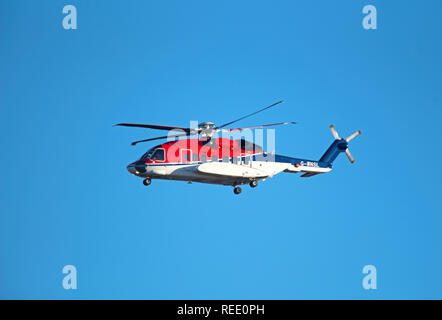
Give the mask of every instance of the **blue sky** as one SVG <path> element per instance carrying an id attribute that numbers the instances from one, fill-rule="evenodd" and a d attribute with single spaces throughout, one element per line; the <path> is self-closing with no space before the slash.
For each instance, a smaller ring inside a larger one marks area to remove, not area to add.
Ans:
<path id="1" fill-rule="evenodd" d="M 442 5 L 439 0 L 413 1 L 169 1 L 36 1 L 6 0 L 0 2 L 0 220 L 0 298 L 37 299 L 341 299 L 442 298 L 441 170 L 437 162 L 442 157 L 440 128 L 442 95 Z M 299 124 L 276 129 L 276 153 L 318 159 L 333 140 L 328 126 L 333 123 L 343 137 L 361 129 L 363 134 L 349 144 L 356 163 L 351 165 L 344 155 L 337 158 L 333 172 L 305 180 L 294 174 L 280 174 L 252 189 L 244 186 L 242 195 L 236 197 L 230 187 L 157 181 L 147 188 L 124 168 L 155 144 L 128 145 L 131 141 L 163 134 L 155 131 L 111 127 L 117 122 L 138 122 L 185 126 L 192 120 L 224 123 L 284 98 L 286 103 L 238 124 L 248 125 L 295 120 Z M 378 30 L 362 29 L 362 6 L 374 3 L 378 12 Z M 77 6 L 78 30 L 62 29 L 62 7 L 68 3 Z M 369 263 L 377 267 L 378 289 L 369 291 L 362 289 L 362 268 Z M 70 263 L 78 269 L 78 290 L 64 290 L 62 268 Z"/>

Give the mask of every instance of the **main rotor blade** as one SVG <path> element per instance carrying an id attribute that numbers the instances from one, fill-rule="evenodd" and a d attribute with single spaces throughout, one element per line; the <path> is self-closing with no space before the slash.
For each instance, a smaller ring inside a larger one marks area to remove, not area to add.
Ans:
<path id="1" fill-rule="evenodd" d="M 354 163 L 355 161 L 350 152 L 348 148 L 347 148 L 345 152 L 351 163 Z"/>
<path id="2" fill-rule="evenodd" d="M 216 127 L 216 129 L 220 129 L 227 126 L 244 119 L 246 118 L 254 115 L 268 109 L 277 105 L 284 102 L 285 101 L 279 101 L 271 105 L 261 109 L 252 113 L 242 117 L 238 119 L 227 123 L 220 126 Z"/>
<path id="3" fill-rule="evenodd" d="M 340 140 L 341 138 L 340 139 L 339 135 L 333 125 L 330 125 L 330 128 L 332 133 L 336 140 Z"/>
<path id="4" fill-rule="evenodd" d="M 227 132 L 234 131 L 238 131 L 248 129 L 262 128 L 265 127 L 281 125 L 294 124 L 296 124 L 296 122 L 283 122 L 281 123 L 277 123 L 273 124 L 261 125 L 248 127 L 240 128 L 226 129 L 222 129 L 219 131 Z"/>
<path id="5" fill-rule="evenodd" d="M 121 123 L 114 125 L 117 126 L 136 127 L 145 128 L 156 129 L 160 130 L 175 131 L 179 130 L 189 133 L 193 131 L 198 131 L 198 129 L 187 128 L 172 126 L 155 125 L 149 124 L 143 124 L 125 123 Z"/>
<path id="6" fill-rule="evenodd" d="M 360 130 L 356 132 L 347 138 L 346 139 L 347 143 L 348 142 L 350 141 L 362 133 L 361 132 Z"/>
<path id="7" fill-rule="evenodd" d="M 190 134 L 180 134 L 176 135 L 162 136 L 161 137 L 151 138 L 138 141 L 132 142 L 131 145 L 134 146 L 139 143 L 144 142 L 152 141 L 157 140 L 171 138 L 186 136 L 190 136 Z"/>

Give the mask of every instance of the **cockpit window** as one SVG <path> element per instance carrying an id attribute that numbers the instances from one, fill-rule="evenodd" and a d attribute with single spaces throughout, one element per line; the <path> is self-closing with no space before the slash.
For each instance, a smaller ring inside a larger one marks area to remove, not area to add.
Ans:
<path id="1" fill-rule="evenodd" d="M 165 154 L 164 149 L 153 149 L 155 148 L 151 149 L 147 152 L 141 157 L 141 160 L 144 160 L 149 159 L 155 161 L 165 161 Z"/>
<path id="2" fill-rule="evenodd" d="M 164 149 L 156 149 L 152 155 L 150 157 L 151 160 L 156 161 L 164 161 L 165 159 L 165 154 Z"/>
<path id="3" fill-rule="evenodd" d="M 153 153 L 155 150 L 156 149 L 151 149 L 145 153 L 141 158 L 140 160 L 150 159 L 150 157 Z"/>

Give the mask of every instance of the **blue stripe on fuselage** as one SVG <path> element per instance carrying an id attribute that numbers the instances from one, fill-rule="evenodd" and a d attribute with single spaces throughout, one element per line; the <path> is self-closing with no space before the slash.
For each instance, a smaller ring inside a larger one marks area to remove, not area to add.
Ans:
<path id="1" fill-rule="evenodd" d="M 274 155 L 274 162 L 289 163 L 293 165 L 294 165 L 298 164 L 302 166 L 317 166 L 323 168 L 331 168 L 331 164 L 326 162 L 311 160 L 306 159 L 294 158 L 286 156 L 278 155 Z"/>
<path id="2" fill-rule="evenodd" d="M 289 163 L 295 166 L 297 163 L 302 166 L 317 166 L 323 168 L 330 168 L 332 167 L 331 163 L 320 161 L 296 158 L 286 156 L 278 155 L 273 155 L 269 153 L 263 154 L 253 155 L 252 161 L 257 161 L 274 162 L 285 163 Z M 154 163 L 156 164 L 150 163 L 146 166 L 171 166 L 194 165 L 199 165 L 204 162 L 198 161 L 196 162 L 169 163 Z M 240 161 L 244 162 L 247 157 L 242 156 Z M 217 162 L 222 162 L 222 159 L 218 159 Z M 229 162 L 231 162 L 233 158 L 229 158 Z"/>

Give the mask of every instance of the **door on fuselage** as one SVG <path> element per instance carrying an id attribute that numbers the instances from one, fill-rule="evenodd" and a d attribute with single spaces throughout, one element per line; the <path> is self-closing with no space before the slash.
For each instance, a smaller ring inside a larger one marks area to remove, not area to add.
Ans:
<path id="1" fill-rule="evenodd" d="M 186 163 L 191 162 L 192 152 L 190 149 L 182 149 L 181 152 L 181 161 L 182 163 Z"/>
<path id="2" fill-rule="evenodd" d="M 253 156 L 249 155 L 243 154 L 240 159 L 240 164 L 246 166 L 251 167 L 251 161 Z"/>

